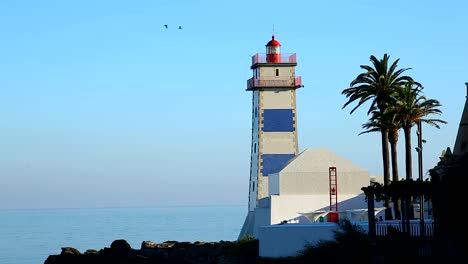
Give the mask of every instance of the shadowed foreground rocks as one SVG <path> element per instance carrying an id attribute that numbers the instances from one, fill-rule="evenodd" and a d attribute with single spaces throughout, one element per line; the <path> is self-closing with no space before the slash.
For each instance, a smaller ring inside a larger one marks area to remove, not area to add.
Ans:
<path id="1" fill-rule="evenodd" d="M 143 241 L 140 249 L 132 249 L 126 240 L 114 240 L 110 246 L 99 250 L 87 250 L 83 253 L 72 247 L 63 247 L 60 255 L 51 255 L 45 260 L 44 264 L 89 264 L 116 263 L 123 264 L 130 263 L 134 264 L 153 263 L 176 263 L 197 264 L 226 263 L 224 264 L 237 263 L 258 263 L 258 240 L 246 241 L 197 242 L 186 242 L 168 241 L 161 243 L 156 243 L 149 241 Z"/>
<path id="2" fill-rule="evenodd" d="M 263 258 L 258 255 L 258 240 L 243 241 L 197 242 L 186 242 L 168 241 L 161 243 L 156 243 L 149 241 L 143 241 L 140 249 L 132 249 L 126 240 L 115 240 L 111 245 L 100 250 L 91 249 L 81 252 L 71 247 L 63 247 L 60 255 L 50 255 L 43 264 L 102 264 L 107 263 L 114 264 L 142 264 L 147 263 L 174 264 L 178 263 L 185 264 L 291 264 L 314 263 L 361 263 L 384 264 L 397 263 L 403 259 L 415 263 L 445 263 L 438 258 L 430 255 L 419 256 L 415 249 L 411 239 L 405 237 L 397 236 L 387 240 L 383 238 L 375 244 L 371 245 L 355 239 L 348 241 L 351 245 L 346 242 L 337 243 L 333 241 L 324 242 L 318 247 L 306 247 L 302 253 L 295 257 L 273 258 Z"/>

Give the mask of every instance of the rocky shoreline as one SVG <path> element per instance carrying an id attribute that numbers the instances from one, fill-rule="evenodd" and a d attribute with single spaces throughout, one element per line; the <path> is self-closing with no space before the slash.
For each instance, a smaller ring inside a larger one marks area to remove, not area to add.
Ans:
<path id="1" fill-rule="evenodd" d="M 45 260 L 44 264 L 79 264 L 116 263 L 123 264 L 130 263 L 134 264 L 153 263 L 171 263 L 202 264 L 221 263 L 225 264 L 244 263 L 258 263 L 258 240 L 238 241 L 200 242 L 186 242 L 168 241 L 161 243 L 156 243 L 149 241 L 143 241 L 140 249 L 133 249 L 126 240 L 120 239 L 112 242 L 110 246 L 99 250 L 89 249 L 82 253 L 78 250 L 72 247 L 63 247 L 61 253 L 57 255 L 51 255 Z"/>

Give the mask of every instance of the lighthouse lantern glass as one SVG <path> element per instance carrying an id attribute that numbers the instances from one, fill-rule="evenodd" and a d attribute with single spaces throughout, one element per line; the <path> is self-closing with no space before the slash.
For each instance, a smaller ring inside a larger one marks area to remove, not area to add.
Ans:
<path id="1" fill-rule="evenodd" d="M 268 46 L 267 49 L 267 54 L 280 54 L 280 47 L 278 46 Z"/>

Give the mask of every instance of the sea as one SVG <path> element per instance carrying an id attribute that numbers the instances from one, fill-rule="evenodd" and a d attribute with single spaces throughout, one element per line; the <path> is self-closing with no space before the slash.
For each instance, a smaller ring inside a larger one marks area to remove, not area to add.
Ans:
<path id="1" fill-rule="evenodd" d="M 237 239 L 247 213 L 247 207 L 243 205 L 236 205 L 218 206 L 208 205 L 206 206 L 170 206 L 135 208 L 90 208 L 68 209 L 16 209 L 0 210 L 0 264 L 43 264 L 49 255 L 60 254 L 62 247 L 73 247 L 84 253 L 87 249 L 101 249 L 109 246 L 114 240 L 125 239 L 133 249 L 140 249 L 142 241 L 151 241 L 157 243 L 168 241 L 191 242 L 199 241 L 206 242 L 233 241 Z"/>

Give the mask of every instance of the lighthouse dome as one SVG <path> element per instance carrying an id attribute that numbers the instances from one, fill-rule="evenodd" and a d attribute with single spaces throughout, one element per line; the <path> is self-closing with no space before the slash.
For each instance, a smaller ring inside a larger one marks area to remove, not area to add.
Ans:
<path id="1" fill-rule="evenodd" d="M 282 45 L 276 40 L 275 39 L 274 34 L 272 37 L 272 41 L 271 39 L 266 45 L 267 47 L 270 46 L 278 46 L 278 47 Z"/>

